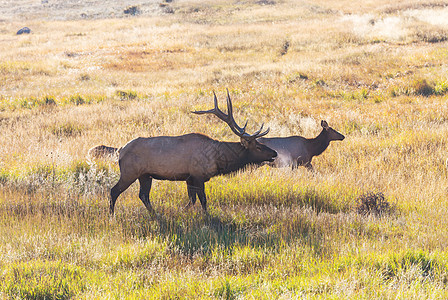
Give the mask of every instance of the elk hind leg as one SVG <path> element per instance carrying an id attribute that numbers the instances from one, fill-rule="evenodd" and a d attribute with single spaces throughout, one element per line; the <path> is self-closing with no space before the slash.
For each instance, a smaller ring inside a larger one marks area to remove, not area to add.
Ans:
<path id="1" fill-rule="evenodd" d="M 114 207 L 117 199 L 119 195 L 127 189 L 135 180 L 135 179 L 131 181 L 132 180 L 125 181 L 121 176 L 120 178 L 116 185 L 111 189 L 110 194 L 111 198 L 110 199 L 110 214 L 111 216 L 114 215 Z"/>
<path id="2" fill-rule="evenodd" d="M 155 213 L 154 209 L 153 209 L 149 199 L 149 194 L 151 189 L 152 183 L 152 178 L 149 174 L 144 174 L 138 178 L 140 185 L 139 197 L 151 215 Z"/>

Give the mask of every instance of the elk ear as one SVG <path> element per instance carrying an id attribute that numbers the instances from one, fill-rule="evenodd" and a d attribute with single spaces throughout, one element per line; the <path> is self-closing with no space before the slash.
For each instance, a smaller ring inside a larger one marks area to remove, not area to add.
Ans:
<path id="1" fill-rule="evenodd" d="M 324 120 L 321 121 L 321 126 L 326 130 L 330 129 L 329 128 L 329 127 L 328 123 Z"/>
<path id="2" fill-rule="evenodd" d="M 250 144 L 250 140 L 244 139 L 246 138 L 241 138 L 240 141 L 243 147 L 247 149 L 248 149 Z"/>

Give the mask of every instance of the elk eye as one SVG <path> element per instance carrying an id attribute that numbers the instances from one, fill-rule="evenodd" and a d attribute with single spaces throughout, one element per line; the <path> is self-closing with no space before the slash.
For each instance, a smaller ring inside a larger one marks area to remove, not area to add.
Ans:
<path id="1" fill-rule="evenodd" d="M 261 146 L 258 146 L 257 144 L 256 149 L 259 151 L 261 151 Z"/>

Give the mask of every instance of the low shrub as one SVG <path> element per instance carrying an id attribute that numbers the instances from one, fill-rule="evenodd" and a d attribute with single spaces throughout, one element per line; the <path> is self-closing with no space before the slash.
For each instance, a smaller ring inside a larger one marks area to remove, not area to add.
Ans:
<path id="1" fill-rule="evenodd" d="M 428 96 L 435 94 L 434 88 L 433 84 L 429 83 L 426 79 L 415 79 L 412 83 L 411 85 L 412 91 L 415 95 Z"/>
<path id="2" fill-rule="evenodd" d="M 385 198 L 384 194 L 380 192 L 377 193 L 369 192 L 364 194 L 363 194 L 357 198 L 357 205 L 356 209 L 358 213 L 365 216 L 372 215 L 378 217 L 391 214 L 394 210 L 394 206 L 389 203 Z"/>
<path id="3" fill-rule="evenodd" d="M 127 91 L 117 90 L 115 93 L 115 94 L 119 99 L 123 101 L 130 100 L 134 100 L 138 98 L 138 96 L 137 92 L 129 90 Z"/>

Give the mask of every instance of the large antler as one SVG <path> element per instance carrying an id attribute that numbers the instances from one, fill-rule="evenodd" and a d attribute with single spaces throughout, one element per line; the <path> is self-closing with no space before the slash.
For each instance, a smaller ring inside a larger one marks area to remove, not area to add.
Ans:
<path id="1" fill-rule="evenodd" d="M 213 92 L 214 98 L 214 108 L 209 110 L 203 111 L 193 111 L 193 113 L 198 114 L 213 114 L 223 121 L 227 123 L 233 132 L 238 136 L 245 139 L 255 139 L 261 137 L 265 135 L 270 131 L 269 127 L 266 131 L 262 132 L 261 131 L 263 128 L 264 124 L 261 125 L 260 129 L 253 134 L 246 133 L 247 120 L 245 125 L 241 128 L 236 122 L 233 117 L 233 111 L 232 104 L 229 93 L 227 88 L 227 115 L 219 109 L 218 104 L 217 98 L 215 92 Z"/>

